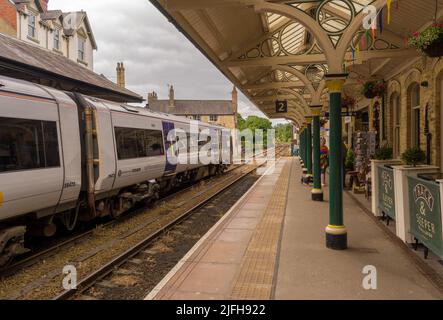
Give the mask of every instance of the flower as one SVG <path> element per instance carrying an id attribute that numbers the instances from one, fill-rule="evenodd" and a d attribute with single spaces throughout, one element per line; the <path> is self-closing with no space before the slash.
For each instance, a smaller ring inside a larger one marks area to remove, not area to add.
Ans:
<path id="1" fill-rule="evenodd" d="M 355 105 L 356 101 L 354 98 L 346 95 L 343 95 L 342 98 L 342 108 L 351 108 Z"/>
<path id="2" fill-rule="evenodd" d="M 425 29 L 423 32 L 415 32 L 409 37 L 408 42 L 408 47 L 413 47 L 422 52 L 425 50 L 436 41 L 443 38 L 443 26 L 441 23 L 437 23 Z"/>
<path id="3" fill-rule="evenodd" d="M 387 86 L 386 88 L 386 83 L 382 81 L 367 81 L 363 86 L 362 92 L 365 96 L 369 97 L 382 96 L 386 92 Z"/>

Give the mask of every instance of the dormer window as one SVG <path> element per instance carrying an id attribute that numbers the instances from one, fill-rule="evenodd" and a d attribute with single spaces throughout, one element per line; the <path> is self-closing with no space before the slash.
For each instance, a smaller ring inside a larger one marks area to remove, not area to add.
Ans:
<path id="1" fill-rule="evenodd" d="M 85 61 L 85 54 L 86 40 L 82 38 L 79 37 L 78 44 L 78 59 L 81 61 Z"/>
<path id="2" fill-rule="evenodd" d="M 60 50 L 60 31 L 59 29 L 55 29 L 54 32 L 54 49 L 59 50 Z"/>
<path id="3" fill-rule="evenodd" d="M 32 14 L 31 13 L 28 17 L 28 36 L 35 39 L 36 37 L 36 17 Z"/>

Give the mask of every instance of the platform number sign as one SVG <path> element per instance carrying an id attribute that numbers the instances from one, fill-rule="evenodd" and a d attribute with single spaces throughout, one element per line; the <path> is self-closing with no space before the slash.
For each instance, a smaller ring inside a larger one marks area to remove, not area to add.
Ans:
<path id="1" fill-rule="evenodd" d="M 287 102 L 286 100 L 282 101 L 281 100 L 277 100 L 276 103 L 276 113 L 287 113 L 288 111 L 288 107 Z"/>

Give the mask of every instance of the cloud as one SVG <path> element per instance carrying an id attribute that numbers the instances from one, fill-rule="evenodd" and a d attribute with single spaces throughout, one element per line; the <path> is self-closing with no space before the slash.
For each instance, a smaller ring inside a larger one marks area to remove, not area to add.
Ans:
<path id="1" fill-rule="evenodd" d="M 120 61 L 124 62 L 126 70 L 126 82 L 128 89 L 132 90 L 145 97 L 149 91 L 155 90 L 161 98 L 166 98 L 168 93 L 168 84 L 173 84 L 176 91 L 176 97 L 183 99 L 230 99 L 232 88 L 230 81 L 205 57 L 147 0 L 132 0 L 128 1 L 114 0 L 78 0 L 74 1 L 58 0 L 49 0 L 49 10 L 60 9 L 64 11 L 76 11 L 85 10 L 88 14 L 98 45 L 98 50 L 95 54 L 94 63 L 95 72 L 102 74 L 116 82 L 116 63 Z M 245 96 L 239 93 L 239 111 L 245 117 L 251 115 L 265 116 Z"/>

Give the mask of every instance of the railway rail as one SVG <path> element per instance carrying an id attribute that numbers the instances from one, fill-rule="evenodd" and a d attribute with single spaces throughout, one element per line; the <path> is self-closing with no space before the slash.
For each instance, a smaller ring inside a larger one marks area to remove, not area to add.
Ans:
<path id="1" fill-rule="evenodd" d="M 55 297 L 54 299 L 61 300 L 71 299 L 83 292 L 105 277 L 116 268 L 136 255 L 150 244 L 154 240 L 171 228 L 185 219 L 200 207 L 258 168 L 266 164 L 265 159 L 263 162 L 255 165 L 238 165 L 230 169 L 221 177 L 214 183 L 210 180 L 207 181 L 208 186 L 197 192 L 192 191 L 195 186 L 191 186 L 170 195 L 158 201 L 163 203 L 171 201 L 179 196 L 185 196 L 187 200 L 185 205 L 178 204 L 176 211 L 183 211 L 178 214 L 171 214 L 171 219 L 157 228 L 146 237 L 95 270 L 82 278 L 78 284 L 76 289 L 67 290 Z M 56 255 L 58 252 L 74 246 L 82 241 L 89 236 L 92 236 L 96 229 L 93 229 L 60 243 L 14 264 L 4 270 L 5 274 L 12 274 L 36 264 L 49 257 Z M 33 285 L 26 287 L 16 298 L 24 297 L 28 291 L 33 291 Z M 277 148 L 276 154 L 280 156 L 285 148 Z M 112 221 L 105 224 L 103 227 L 108 227 L 116 223 L 116 221 Z M 130 219 L 133 215 L 129 215 L 122 218 L 125 219 Z M 53 272 L 52 276 L 49 274 L 47 278 L 55 277 Z M 149 220 L 146 225 L 155 222 Z M 132 233 L 138 233 L 138 227 Z M 187 196 L 186 194 L 192 192 L 194 194 Z"/>

